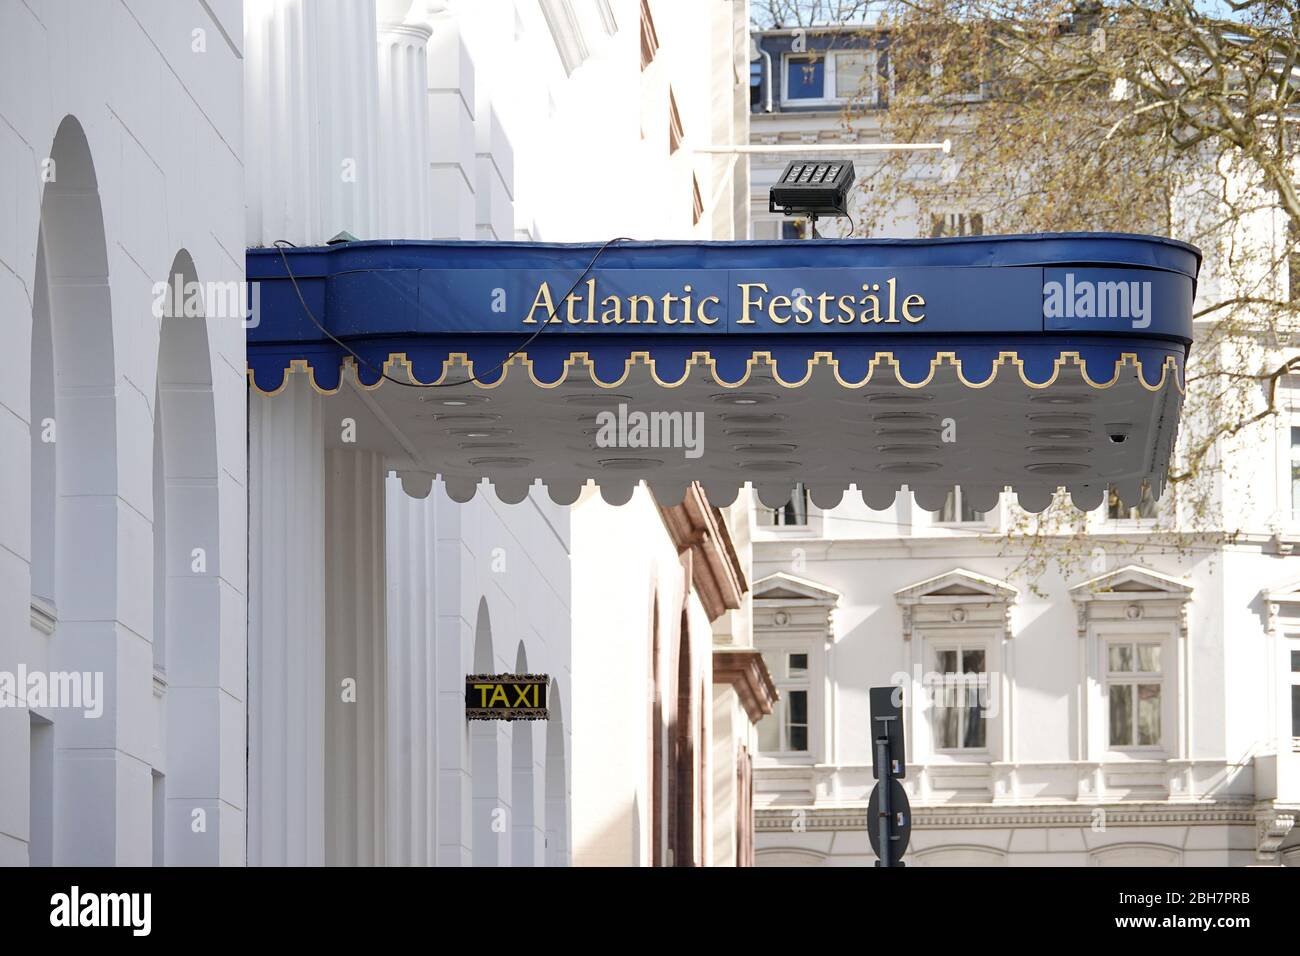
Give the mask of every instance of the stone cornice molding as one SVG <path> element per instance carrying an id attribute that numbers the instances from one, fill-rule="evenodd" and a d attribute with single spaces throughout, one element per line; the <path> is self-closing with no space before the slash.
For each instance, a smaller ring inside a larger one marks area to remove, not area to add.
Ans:
<path id="1" fill-rule="evenodd" d="M 757 650 L 746 648 L 715 648 L 713 652 L 713 680 L 715 684 L 722 683 L 729 684 L 736 692 L 752 724 L 757 723 L 762 717 L 771 713 L 779 694 L 761 654 Z"/>
<path id="2" fill-rule="evenodd" d="M 1177 825 L 1219 823 L 1255 826 L 1257 822 L 1256 811 L 1251 803 L 1206 803 L 1198 804 L 1132 803 L 1113 802 L 1075 805 L 1021 805 L 1015 806 L 964 805 L 912 806 L 914 827 L 970 829 L 1035 826 L 1048 827 L 1092 827 L 1100 807 L 1108 824 L 1149 825 Z M 858 830 L 866 827 L 866 807 L 799 807 L 761 808 L 755 810 L 755 830 L 767 832 L 789 830 L 792 813 L 802 812 L 803 825 L 809 830 Z"/>
<path id="3" fill-rule="evenodd" d="M 377 27 L 377 34 L 379 39 L 403 37 L 417 44 L 427 42 L 432 35 L 433 31 L 428 25 L 421 23 L 389 22 L 380 22 Z"/>
<path id="4" fill-rule="evenodd" d="M 693 482 L 686 490 L 680 504 L 670 506 L 658 505 L 662 520 L 679 554 L 690 553 L 692 583 L 711 621 L 715 620 L 728 610 L 739 608 L 748 583 L 728 527 L 720 511 L 709 503 L 701 485 Z"/>
<path id="5" fill-rule="evenodd" d="M 993 531 L 977 535 L 963 536 L 933 534 L 874 538 L 829 538 L 814 534 L 802 536 L 783 533 L 778 537 L 764 537 L 761 528 L 753 541 L 756 552 L 761 554 L 764 548 L 772 548 L 787 556 L 792 545 L 804 550 L 808 560 L 905 558 L 938 552 L 941 556 L 957 559 L 988 557 L 994 555 L 1006 558 L 1021 557 L 1028 553 L 1028 548 L 1008 540 L 1005 532 Z M 1176 548 L 1181 541 L 1191 538 L 1226 552 L 1239 553 L 1272 553 L 1272 533 L 1243 532 L 1230 538 L 1226 533 L 1199 535 L 1122 528 L 1112 529 L 1102 528 L 1088 531 L 1089 539 L 1112 540 L 1121 546 L 1141 542 L 1145 546 L 1169 545 Z M 1070 541 L 1067 535 L 1045 535 L 1035 540 L 1047 543 Z"/>

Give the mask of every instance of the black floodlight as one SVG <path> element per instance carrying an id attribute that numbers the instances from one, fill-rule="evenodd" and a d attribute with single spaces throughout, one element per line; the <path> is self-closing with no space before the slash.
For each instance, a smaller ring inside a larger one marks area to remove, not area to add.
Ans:
<path id="1" fill-rule="evenodd" d="M 788 164 L 777 183 L 769 189 L 769 212 L 781 211 L 785 215 L 807 215 L 814 219 L 824 216 L 848 216 L 847 199 L 855 179 L 854 165 L 851 161 L 836 159 L 816 161 L 795 160 Z"/>

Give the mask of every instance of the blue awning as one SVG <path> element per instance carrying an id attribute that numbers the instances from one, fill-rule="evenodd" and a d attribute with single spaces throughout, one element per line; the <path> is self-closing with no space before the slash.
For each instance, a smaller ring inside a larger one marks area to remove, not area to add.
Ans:
<path id="1" fill-rule="evenodd" d="M 957 483 L 984 499 L 1011 485 L 1033 511 L 1061 484 L 1084 506 L 1097 502 L 1109 483 L 1134 496 L 1143 480 L 1160 489 L 1178 421 L 1200 253 L 1186 244 L 1145 236 L 1071 234 L 925 240 L 842 240 L 714 243 L 625 241 L 589 244 L 367 241 L 325 247 L 247 250 L 248 279 L 257 284 L 257 311 L 247 336 L 250 383 L 256 392 L 273 396 L 296 370 L 318 390 L 397 424 L 392 459 L 416 488 L 437 476 L 461 499 L 484 477 L 513 499 L 536 478 L 564 501 L 587 479 L 598 481 L 614 501 L 642 477 L 667 498 L 695 479 L 724 501 L 748 479 L 770 504 L 802 481 L 825 501 L 854 486 L 876 505 L 907 483 L 926 504 Z M 600 411 L 612 413 L 701 413 L 706 435 L 698 456 L 673 455 L 671 447 L 599 440 Z"/>

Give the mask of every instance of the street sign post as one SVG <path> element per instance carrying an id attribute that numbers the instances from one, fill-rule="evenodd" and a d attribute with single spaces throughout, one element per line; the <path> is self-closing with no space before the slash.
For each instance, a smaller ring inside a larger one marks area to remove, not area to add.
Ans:
<path id="1" fill-rule="evenodd" d="M 910 804 L 905 791 L 898 779 L 890 778 L 888 788 L 879 783 L 873 790 L 868 804 L 869 838 L 871 847 L 880 859 L 877 865 L 902 866 L 901 858 L 906 851 L 910 838 Z M 883 836 L 890 862 L 884 863 L 885 856 L 881 851 Z M 888 792 L 888 807 L 881 808 L 882 796 Z"/>
<path id="2" fill-rule="evenodd" d="M 878 856 L 877 867 L 901 867 L 906 865 L 900 860 L 909 843 L 911 826 L 910 803 L 899 779 L 905 777 L 905 758 L 901 687 L 876 687 L 869 690 L 871 731 L 873 742 L 873 775 L 878 781 L 869 799 L 867 818 L 871 846 Z"/>

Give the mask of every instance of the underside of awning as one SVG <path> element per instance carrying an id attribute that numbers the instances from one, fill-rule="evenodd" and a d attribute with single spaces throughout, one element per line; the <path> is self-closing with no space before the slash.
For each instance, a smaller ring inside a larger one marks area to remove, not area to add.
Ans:
<path id="1" fill-rule="evenodd" d="M 259 284 L 256 325 L 248 330 L 252 389 L 273 397 L 299 375 L 327 397 L 329 418 L 355 420 L 355 447 L 382 452 L 412 494 L 426 494 L 437 477 L 455 500 L 468 500 L 486 478 L 504 501 L 521 500 L 538 480 L 560 504 L 575 500 L 589 479 L 611 503 L 625 502 L 642 479 L 664 505 L 678 502 L 691 481 L 701 481 L 714 504 L 726 504 L 748 480 L 766 505 L 780 505 L 801 482 L 823 508 L 855 488 L 873 508 L 887 507 L 905 484 L 924 508 L 938 509 L 954 484 L 977 511 L 991 509 L 1003 487 L 1015 490 L 1023 507 L 1038 512 L 1063 485 L 1080 508 L 1097 507 L 1111 484 L 1133 505 L 1145 480 L 1160 493 L 1177 430 L 1199 252 L 1180 243 L 1140 236 L 1068 235 L 942 240 L 596 244 L 357 242 L 324 248 L 248 250 L 248 277 Z"/>

